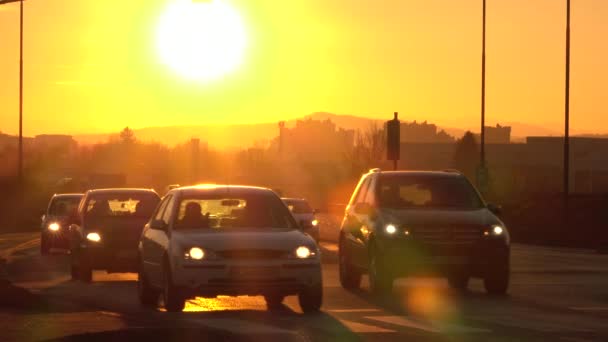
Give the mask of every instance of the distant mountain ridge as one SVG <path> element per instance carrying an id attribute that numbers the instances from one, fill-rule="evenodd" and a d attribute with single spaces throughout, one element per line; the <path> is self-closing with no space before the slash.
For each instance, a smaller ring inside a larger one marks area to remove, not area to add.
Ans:
<path id="1" fill-rule="evenodd" d="M 272 123 L 246 124 L 223 124 L 181 126 L 147 127 L 133 130 L 137 139 L 141 141 L 149 142 L 153 141 L 172 146 L 185 143 L 192 138 L 198 138 L 207 143 L 211 148 L 220 149 L 240 149 L 255 146 L 265 146 L 278 135 L 278 122 Z M 322 112 L 316 112 L 297 119 L 286 120 L 286 127 L 294 127 L 297 120 L 309 119 L 318 120 L 330 120 L 340 128 L 364 131 L 374 124 L 381 125 L 390 118 L 383 120 L 351 115 L 344 115 Z M 499 124 L 512 127 L 512 141 L 523 141 L 526 136 L 560 136 L 559 132 L 544 127 L 514 122 L 505 122 Z M 118 132 L 108 134 L 90 134 L 74 135 L 74 139 L 82 144 L 92 144 L 106 142 L 112 136 L 117 136 Z M 479 128 L 462 128 L 444 127 L 437 123 L 438 130 L 442 130 L 459 139 L 468 129 L 475 133 Z"/>

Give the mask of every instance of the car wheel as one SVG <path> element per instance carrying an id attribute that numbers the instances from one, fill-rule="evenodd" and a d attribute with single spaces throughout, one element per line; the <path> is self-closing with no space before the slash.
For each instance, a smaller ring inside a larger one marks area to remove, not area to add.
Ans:
<path id="1" fill-rule="evenodd" d="M 509 282 L 510 276 L 510 272 L 509 267 L 507 262 L 507 264 L 493 269 L 488 272 L 484 279 L 484 286 L 488 294 L 495 295 L 504 295 L 507 293 Z"/>
<path id="2" fill-rule="evenodd" d="M 279 309 L 283 307 L 283 303 L 284 297 L 283 295 L 269 294 L 264 296 L 267 306 L 268 310 L 275 310 Z"/>
<path id="3" fill-rule="evenodd" d="M 82 281 L 88 283 L 92 282 L 92 269 L 88 261 L 86 256 L 80 254 L 78 258 L 78 278 Z"/>
<path id="4" fill-rule="evenodd" d="M 459 273 L 453 273 L 455 274 L 450 274 L 447 279 L 450 287 L 457 290 L 464 291 L 468 288 L 469 276 L 465 274 Z"/>
<path id="5" fill-rule="evenodd" d="M 163 270 L 163 298 L 165 309 L 169 312 L 180 312 L 184 309 L 185 305 L 185 297 L 177 287 L 173 284 L 170 269 L 168 263 L 165 263 Z"/>
<path id="6" fill-rule="evenodd" d="M 350 254 L 346 246 L 345 242 L 341 239 L 339 247 L 339 277 L 341 285 L 344 289 L 357 289 L 360 287 L 361 279 L 361 273 L 352 266 Z"/>
<path id="7" fill-rule="evenodd" d="M 313 314 L 319 312 L 322 304 L 323 296 L 323 292 L 322 285 L 323 284 L 319 283 L 314 285 L 306 287 L 298 294 L 298 298 L 300 306 L 302 310 L 305 314 Z"/>
<path id="8" fill-rule="evenodd" d="M 154 307 L 157 303 L 159 294 L 158 291 L 151 286 L 144 272 L 143 268 L 144 267 L 140 265 L 138 272 L 138 280 L 137 284 L 138 294 L 139 300 L 142 305 L 146 307 Z"/>
<path id="9" fill-rule="evenodd" d="M 370 288 L 373 294 L 383 296 L 391 294 L 392 290 L 393 277 L 390 270 L 382 259 L 377 247 L 373 244 L 369 253 L 369 278 Z"/>
<path id="10" fill-rule="evenodd" d="M 50 251 L 50 245 L 48 239 L 49 238 L 42 237 L 41 240 L 40 249 L 41 255 L 48 255 Z"/>

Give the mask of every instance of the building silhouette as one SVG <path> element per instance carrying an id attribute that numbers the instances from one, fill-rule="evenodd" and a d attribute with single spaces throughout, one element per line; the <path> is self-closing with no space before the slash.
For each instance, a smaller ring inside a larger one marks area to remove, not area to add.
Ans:
<path id="1" fill-rule="evenodd" d="M 400 141 L 404 143 L 452 143 L 456 140 L 443 130 L 439 130 L 435 124 L 430 124 L 425 121 L 420 123 L 414 122 L 402 122 L 400 126 Z"/>

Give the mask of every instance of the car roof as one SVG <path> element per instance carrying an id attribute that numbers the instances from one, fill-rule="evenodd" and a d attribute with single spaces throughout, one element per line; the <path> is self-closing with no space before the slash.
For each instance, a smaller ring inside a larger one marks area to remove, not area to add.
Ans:
<path id="1" fill-rule="evenodd" d="M 81 197 L 85 194 L 79 193 L 62 193 L 58 194 L 54 194 L 53 197 L 54 198 L 76 198 Z"/>
<path id="2" fill-rule="evenodd" d="M 138 188 L 108 188 L 106 189 L 95 189 L 89 190 L 88 189 L 87 194 L 91 195 L 98 194 L 114 194 L 135 193 L 151 193 L 156 194 L 155 190 L 150 189 Z"/>
<path id="3" fill-rule="evenodd" d="M 309 202 L 306 199 L 302 198 L 294 198 L 284 197 L 280 199 L 284 201 L 303 202 Z"/>
<path id="4" fill-rule="evenodd" d="M 221 193 L 229 191 L 236 193 L 240 195 L 244 195 L 266 193 L 274 193 L 271 189 L 260 187 L 255 186 L 233 185 L 207 184 L 200 184 L 202 185 L 189 186 L 177 188 L 170 191 L 168 193 L 179 194 L 185 196 L 199 194 L 203 192 L 208 193 L 215 193 L 213 192 Z"/>
<path id="5" fill-rule="evenodd" d="M 449 170 L 445 171 L 391 171 L 371 172 L 371 174 L 377 173 L 381 175 L 381 176 L 385 175 L 390 176 L 392 175 L 397 176 L 399 175 L 417 177 L 426 177 L 447 178 L 445 177 L 454 178 L 459 178 L 464 176 L 460 172 Z"/>

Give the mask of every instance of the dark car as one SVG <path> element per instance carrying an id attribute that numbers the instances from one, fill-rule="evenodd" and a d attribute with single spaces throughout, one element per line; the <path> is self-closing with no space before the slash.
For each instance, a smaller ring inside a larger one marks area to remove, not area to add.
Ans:
<path id="1" fill-rule="evenodd" d="M 494 294 L 503 294 L 507 291 L 509 280 L 510 237 L 504 223 L 499 220 L 497 207 L 486 204 L 477 191 L 463 175 L 455 171 L 433 172 L 382 171 L 375 168 L 362 177 L 353 194 L 345 213 L 340 232 L 339 247 L 339 273 L 342 286 L 348 289 L 359 287 L 362 273 L 369 273 L 370 287 L 376 294 L 390 294 L 394 278 L 421 273 L 439 274 L 447 277 L 452 288 L 465 289 L 471 276 L 483 278 L 487 292 Z"/>
<path id="2" fill-rule="evenodd" d="M 42 255 L 48 254 L 56 250 L 61 250 L 68 251 L 70 246 L 69 243 L 68 224 L 69 218 L 76 212 L 79 203 L 84 194 L 55 194 L 50 200 L 46 212 L 41 219 L 41 237 L 40 250 Z"/>
<path id="3" fill-rule="evenodd" d="M 137 249 L 140 236 L 144 226 L 150 218 L 160 200 L 159 196 L 155 191 L 147 189 L 102 189 L 87 191 L 79 206 L 77 214 L 71 219 L 71 270 L 72 278 L 78 278 L 87 282 L 92 280 L 92 271 L 96 269 L 105 270 L 109 272 L 133 272 L 137 271 L 138 254 Z"/>
<path id="4" fill-rule="evenodd" d="M 317 211 L 313 209 L 310 205 L 307 200 L 298 198 L 282 198 L 283 202 L 285 203 L 300 226 L 310 235 L 314 238 L 317 243 L 319 242 L 320 232 L 319 221 L 316 217 Z"/>

